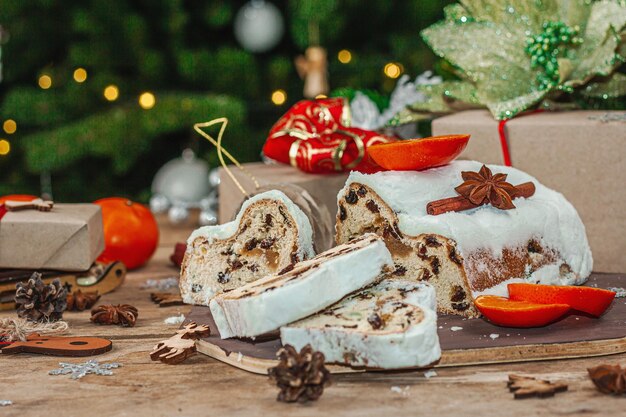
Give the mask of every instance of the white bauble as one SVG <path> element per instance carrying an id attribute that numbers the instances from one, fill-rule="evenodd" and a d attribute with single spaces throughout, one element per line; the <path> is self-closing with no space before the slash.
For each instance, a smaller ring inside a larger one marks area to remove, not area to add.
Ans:
<path id="1" fill-rule="evenodd" d="M 234 21 L 234 33 L 236 38 L 243 48 L 250 52 L 257 53 L 265 52 L 273 48 L 279 43 L 284 31 L 284 27 L 283 18 L 278 8 L 271 3 L 261 0 L 252 0 L 242 7 L 237 14 Z"/>
<path id="2" fill-rule="evenodd" d="M 209 170 L 209 166 L 207 162 L 196 158 L 192 150 L 185 148 L 181 158 L 177 158 L 170 161 L 163 165 L 155 175 L 152 185 L 152 190 L 153 194 L 159 194 L 167 198 L 173 205 L 177 204 L 188 205 L 192 203 L 196 203 L 209 194 L 212 188 L 208 180 Z"/>
<path id="3" fill-rule="evenodd" d="M 211 210 L 204 210 L 200 212 L 199 217 L 199 222 L 201 226 L 216 225 L 217 223 L 217 216 L 215 211 Z"/>
<path id="4" fill-rule="evenodd" d="M 216 189 L 219 185 L 221 181 L 219 168 L 215 168 L 210 171 L 209 176 L 209 182 L 214 189 Z"/>
<path id="5" fill-rule="evenodd" d="M 180 206 L 175 205 L 170 208 L 168 212 L 168 217 L 171 222 L 175 224 L 181 223 L 187 220 L 189 216 L 189 211 L 186 207 Z"/>
<path id="6" fill-rule="evenodd" d="M 156 214 L 165 212 L 169 209 L 170 205 L 169 199 L 163 195 L 159 194 L 154 194 L 150 199 L 149 203 L 151 211 Z"/>

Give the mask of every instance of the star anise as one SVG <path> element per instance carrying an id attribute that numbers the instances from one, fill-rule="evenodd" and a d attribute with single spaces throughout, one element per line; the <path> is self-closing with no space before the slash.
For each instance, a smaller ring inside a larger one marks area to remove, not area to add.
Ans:
<path id="1" fill-rule="evenodd" d="M 83 311 L 90 308 L 94 306 L 97 301 L 99 300 L 100 296 L 97 291 L 93 292 L 86 292 L 84 293 L 80 290 L 79 290 L 67 295 L 67 311 Z"/>
<path id="2" fill-rule="evenodd" d="M 275 367 L 269 369 L 269 377 L 275 381 L 280 390 L 276 400 L 284 402 L 305 402 L 311 400 L 317 400 L 323 393 L 324 387 L 330 384 L 330 373 L 326 368 L 324 364 L 325 358 L 322 352 L 313 351 L 310 345 L 303 347 L 299 354 L 292 345 L 286 345 L 278 351 L 279 360 L 279 364 Z"/>
<path id="3" fill-rule="evenodd" d="M 516 187 L 505 181 L 508 174 L 498 173 L 494 175 L 490 169 L 484 164 L 478 172 L 464 171 L 461 174 L 464 182 L 455 188 L 458 193 L 476 205 L 489 204 L 499 209 L 506 210 L 515 208 L 512 199 L 516 192 Z"/>
<path id="4" fill-rule="evenodd" d="M 626 394 L 626 369 L 621 368 L 619 365 L 602 365 L 588 369 L 589 376 L 599 391 L 606 394 L 612 394 L 617 395 L 622 394 Z"/>
<path id="5" fill-rule="evenodd" d="M 124 304 L 125 305 L 101 305 L 91 310 L 91 321 L 98 324 L 119 325 L 126 327 L 132 327 L 135 325 L 138 314 L 138 310 L 133 306 Z"/>

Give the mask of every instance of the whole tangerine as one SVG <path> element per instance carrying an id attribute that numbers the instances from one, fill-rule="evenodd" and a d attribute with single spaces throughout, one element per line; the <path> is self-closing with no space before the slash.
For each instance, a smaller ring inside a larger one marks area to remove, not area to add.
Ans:
<path id="1" fill-rule="evenodd" d="M 135 269 L 145 264 L 152 256 L 156 250 L 159 238 L 159 231 L 157 223 L 151 211 L 145 206 L 125 198 L 111 197 L 98 200 L 93 202 L 101 207 L 102 211 L 104 236 L 105 240 L 105 249 L 97 261 L 108 263 L 114 261 L 122 261 L 128 269 Z"/>

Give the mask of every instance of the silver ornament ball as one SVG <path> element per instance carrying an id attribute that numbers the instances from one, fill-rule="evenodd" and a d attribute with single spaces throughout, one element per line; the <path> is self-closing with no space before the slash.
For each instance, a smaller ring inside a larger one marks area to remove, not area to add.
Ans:
<path id="1" fill-rule="evenodd" d="M 282 37 L 284 32 L 284 27 L 283 18 L 278 8 L 273 4 L 263 0 L 252 0 L 239 10 L 235 18 L 234 25 L 234 34 L 239 43 L 248 51 L 254 53 L 260 53 L 268 51 L 277 45 Z"/>
<path id="2" fill-rule="evenodd" d="M 154 194 L 150 199 L 149 203 L 151 211 L 156 214 L 166 212 L 170 206 L 169 199 L 163 195 L 159 194 Z"/>
<path id="3" fill-rule="evenodd" d="M 168 217 L 171 222 L 175 224 L 181 223 L 185 221 L 189 216 L 189 211 L 187 208 L 180 206 L 172 206 L 168 212 Z"/>
<path id="4" fill-rule="evenodd" d="M 200 212 L 199 217 L 199 221 L 200 225 L 204 226 L 211 225 L 216 225 L 217 223 L 217 219 L 216 212 L 212 210 L 204 210 Z"/>

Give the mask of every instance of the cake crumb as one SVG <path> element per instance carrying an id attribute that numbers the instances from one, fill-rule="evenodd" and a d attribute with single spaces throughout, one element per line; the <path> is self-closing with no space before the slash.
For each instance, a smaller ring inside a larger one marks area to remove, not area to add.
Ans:
<path id="1" fill-rule="evenodd" d="M 622 287 L 609 287 L 608 290 L 616 293 L 615 298 L 622 298 L 626 297 L 626 289 Z"/>
<path id="2" fill-rule="evenodd" d="M 179 325 L 183 323 L 185 319 L 185 318 L 184 314 L 180 314 L 179 316 L 171 316 L 165 319 L 164 322 L 165 324 L 172 325 Z"/>
<path id="3" fill-rule="evenodd" d="M 393 386 L 389 389 L 393 392 L 405 396 L 409 395 L 408 394 L 409 386 L 404 386 L 406 387 L 402 388 L 398 386 Z"/>
<path id="4" fill-rule="evenodd" d="M 452 331 L 458 331 L 463 329 L 463 327 L 457 326 L 453 326 L 449 329 Z"/>
<path id="5" fill-rule="evenodd" d="M 488 336 L 493 340 L 497 339 L 497 337 L 498 339 L 500 335 L 498 334 L 493 333 Z"/>
<path id="6" fill-rule="evenodd" d="M 429 370 L 425 372 L 424 373 L 424 377 L 428 379 L 434 377 L 438 376 L 437 372 L 434 370 Z"/>

